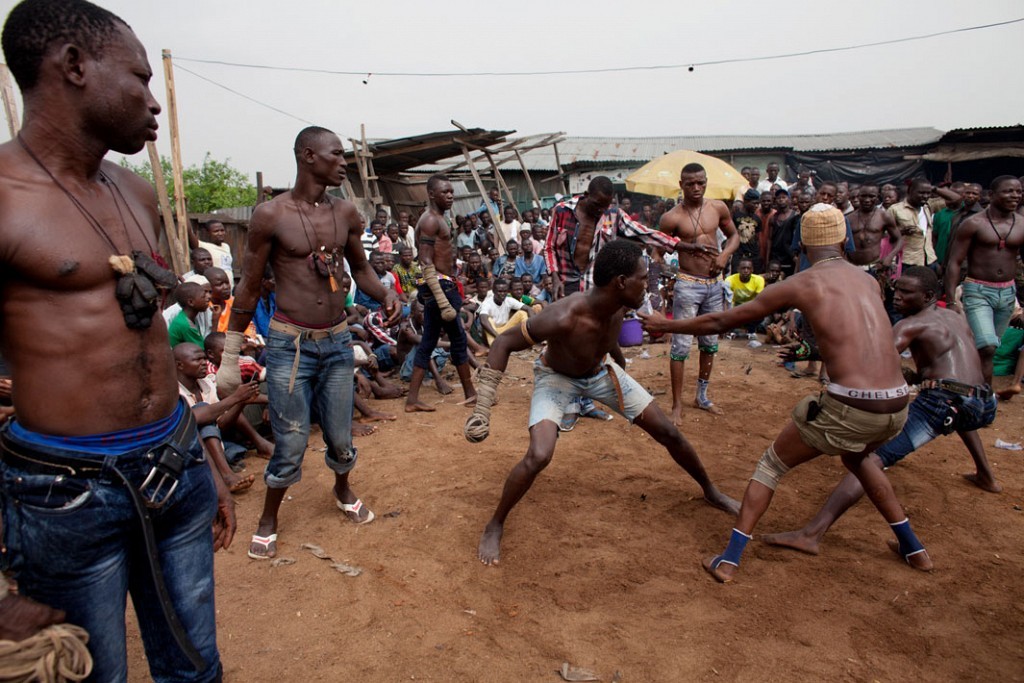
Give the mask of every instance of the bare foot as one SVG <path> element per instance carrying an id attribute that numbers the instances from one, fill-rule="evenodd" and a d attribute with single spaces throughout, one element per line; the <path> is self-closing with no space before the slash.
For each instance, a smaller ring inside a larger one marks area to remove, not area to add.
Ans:
<path id="1" fill-rule="evenodd" d="M 18 642 L 34 635 L 41 630 L 55 624 L 62 623 L 65 619 L 65 613 L 20 595 L 6 595 L 0 602 L 0 639 L 8 641 Z"/>
<path id="2" fill-rule="evenodd" d="M 738 515 L 740 508 L 740 503 L 734 499 L 724 494 L 715 487 L 711 485 L 705 493 L 704 499 L 708 504 L 712 506 L 727 512 L 735 516 Z"/>
<path id="3" fill-rule="evenodd" d="M 385 387 L 381 387 L 376 393 L 375 397 L 379 400 L 388 400 L 402 397 L 408 393 L 406 388 L 393 385 L 390 385 Z"/>
<path id="4" fill-rule="evenodd" d="M 478 547 L 478 559 L 485 565 L 495 565 L 499 564 L 500 558 L 500 543 L 503 532 L 503 526 L 489 523 L 482 534 Z"/>
<path id="5" fill-rule="evenodd" d="M 273 455 L 275 448 L 274 444 L 268 440 L 261 437 L 256 443 L 256 456 L 260 458 L 269 460 Z"/>
<path id="6" fill-rule="evenodd" d="M 697 408 L 708 412 L 713 415 L 719 416 L 724 415 L 724 411 L 712 402 L 702 403 L 696 399 L 693 405 Z"/>
<path id="7" fill-rule="evenodd" d="M 682 409 L 681 405 L 679 406 L 673 406 L 671 417 L 672 423 L 677 426 L 682 426 L 682 416 L 681 418 Z"/>
<path id="8" fill-rule="evenodd" d="M 443 395 L 447 395 L 452 394 L 454 390 L 448 382 L 442 380 L 437 382 L 436 383 L 436 389 L 439 393 Z"/>
<path id="9" fill-rule="evenodd" d="M 765 534 L 761 536 L 761 540 L 765 543 L 770 545 L 789 548 L 811 555 L 819 555 L 819 539 L 806 535 L 800 531 L 787 532 L 772 534 Z"/>
<path id="10" fill-rule="evenodd" d="M 993 493 L 998 493 L 1002 491 L 1002 487 L 993 478 L 974 473 L 964 473 L 963 478 L 985 491 Z"/>
<path id="11" fill-rule="evenodd" d="M 1009 388 L 997 392 L 997 395 L 1000 400 L 1007 401 L 1011 400 L 1016 395 L 1021 393 L 1022 389 L 1021 384 L 1013 384 Z"/>
<path id="12" fill-rule="evenodd" d="M 354 422 L 353 422 L 351 430 L 353 437 L 359 437 L 368 436 L 376 433 L 379 429 L 377 425 L 370 425 Z"/>
<path id="13" fill-rule="evenodd" d="M 433 412 L 437 409 L 421 401 L 411 402 L 407 402 L 405 406 L 405 412 L 409 413 L 414 412 Z"/>
<path id="14" fill-rule="evenodd" d="M 887 542 L 890 549 L 903 559 L 909 565 L 913 568 L 922 571 L 929 572 L 933 570 L 934 566 L 926 550 L 905 558 L 902 555 L 899 550 L 899 543 L 893 539 Z"/>
<path id="15" fill-rule="evenodd" d="M 714 561 L 721 556 L 715 556 L 702 561 L 703 568 L 717 581 L 721 583 L 732 583 L 734 575 L 738 568 L 733 565 L 725 563 L 720 563 L 713 568 Z"/>
<path id="16" fill-rule="evenodd" d="M 373 410 L 364 413 L 362 420 L 366 422 L 383 421 L 393 421 L 397 419 L 397 415 Z"/>
<path id="17" fill-rule="evenodd" d="M 255 474 L 249 474 L 248 476 L 236 475 L 233 474 L 229 477 L 225 477 L 224 482 L 225 485 L 231 493 L 238 493 L 249 489 L 252 485 L 255 479 Z"/>

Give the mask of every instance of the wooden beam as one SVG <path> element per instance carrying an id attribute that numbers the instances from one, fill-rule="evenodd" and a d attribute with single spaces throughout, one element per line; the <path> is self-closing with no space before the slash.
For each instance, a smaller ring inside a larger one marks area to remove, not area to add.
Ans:
<path id="1" fill-rule="evenodd" d="M 178 238 L 188 244 L 189 221 L 184 190 L 183 171 L 175 87 L 174 82 L 172 55 L 171 50 L 163 49 L 162 53 L 167 99 L 167 113 L 170 129 L 172 174 L 174 190 L 174 202 L 177 218 Z"/>
<path id="2" fill-rule="evenodd" d="M 505 243 L 507 239 L 504 234 L 500 225 L 500 218 L 495 213 L 489 200 L 485 189 L 479 174 L 473 164 L 469 164 L 469 168 L 471 172 L 479 193 L 485 206 L 492 217 L 493 228 L 498 239 L 498 244 L 495 245 L 500 255 L 505 253 Z M 470 157 L 468 149 L 463 146 L 462 151 L 468 163 Z"/>
<path id="3" fill-rule="evenodd" d="M 263 194 L 263 175 L 261 171 L 257 171 L 256 176 L 256 182 L 257 194 L 256 205 L 262 203 L 264 197 Z"/>
<path id="4" fill-rule="evenodd" d="M 153 141 L 147 141 L 146 146 L 150 162 L 158 199 L 159 206 L 168 242 L 171 259 L 171 264 L 176 274 L 181 275 L 190 269 L 188 243 L 181 244 L 180 235 L 175 223 L 166 186 L 166 181 L 156 146 Z"/>
<path id="5" fill-rule="evenodd" d="M 507 206 L 510 206 L 516 210 L 516 204 L 515 199 L 494 162 L 490 153 L 488 153 L 487 158 L 492 168 L 492 172 L 494 176 L 500 192 L 504 192 L 507 203 L 508 202 Z M 519 238 L 516 234 L 515 238 Z"/>
<path id="6" fill-rule="evenodd" d="M 17 109 L 17 104 L 15 98 L 10 71 L 6 64 L 0 64 L 0 92 L 2 95 L 4 110 L 8 125 L 9 132 L 12 139 L 16 137 L 20 129 L 20 120 Z"/>
<path id="7" fill-rule="evenodd" d="M 559 179 L 563 195 L 569 195 L 568 190 L 563 176 L 564 170 L 562 167 L 560 160 L 557 143 L 552 143 L 559 175 Z"/>
<path id="8" fill-rule="evenodd" d="M 535 208 L 540 209 L 541 207 L 541 203 L 535 187 L 531 177 L 521 153 L 517 150 L 515 153 L 527 182 L 530 191 L 533 198 L 533 203 Z"/>

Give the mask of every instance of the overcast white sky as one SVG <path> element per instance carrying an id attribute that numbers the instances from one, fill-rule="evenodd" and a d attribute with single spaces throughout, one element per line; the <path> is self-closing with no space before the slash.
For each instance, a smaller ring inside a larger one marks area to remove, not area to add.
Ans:
<path id="1" fill-rule="evenodd" d="M 1024 46 L 1024 23 L 894 45 L 820 55 L 687 69 L 565 76 L 505 76 L 434 78 L 371 76 L 345 76 L 248 69 L 188 62 L 185 57 L 288 67 L 368 71 L 437 72 L 559 70 L 686 63 L 759 56 L 874 42 L 1023 18 L 1021 0 L 862 0 L 858 2 L 731 2 L 523 0 L 511 3 L 452 0 L 448 2 L 313 0 L 102 0 L 100 4 L 127 20 L 148 50 L 155 75 L 152 86 L 159 101 L 166 102 L 160 49 L 171 49 L 178 65 L 305 120 L 334 129 L 343 139 L 358 136 L 360 123 L 366 123 L 368 137 L 398 137 L 448 129 L 453 118 L 468 126 L 533 133 L 563 131 L 570 135 L 631 136 L 722 134 L 796 134 L 926 126 L 942 129 L 1020 123 L 1024 118 L 1024 90 L 1019 85 Z M 175 74 L 185 164 L 199 163 L 207 151 L 252 175 L 261 169 L 268 184 L 287 187 L 295 178 L 291 142 L 305 123 L 253 103 L 178 69 Z M 158 146 L 164 155 L 170 152 L 166 106 Z M 4 17 L 16 3 L 0 0 Z"/>

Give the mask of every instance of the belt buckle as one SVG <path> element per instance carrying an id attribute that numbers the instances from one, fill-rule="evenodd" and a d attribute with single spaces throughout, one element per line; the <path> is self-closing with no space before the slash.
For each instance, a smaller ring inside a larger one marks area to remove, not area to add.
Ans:
<path id="1" fill-rule="evenodd" d="M 176 490 L 180 476 L 184 468 L 185 460 L 181 453 L 169 443 L 161 447 L 161 452 L 157 455 L 158 451 L 151 451 L 146 457 L 154 461 L 152 468 L 138 489 L 147 507 L 153 509 L 158 509 L 164 506 Z M 153 484 L 151 492 L 147 493 L 147 489 Z"/>

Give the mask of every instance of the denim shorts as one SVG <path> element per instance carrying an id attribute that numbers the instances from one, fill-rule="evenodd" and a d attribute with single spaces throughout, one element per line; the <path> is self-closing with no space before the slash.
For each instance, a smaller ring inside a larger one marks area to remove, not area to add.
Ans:
<path id="1" fill-rule="evenodd" d="M 271 328 L 267 340 L 267 380 L 270 423 L 275 439 L 275 450 L 263 474 L 268 488 L 286 488 L 301 480 L 301 468 L 310 433 L 311 413 L 315 409 L 327 448 L 325 458 L 327 466 L 337 474 L 346 474 L 356 465 L 357 455 L 351 435 L 353 400 L 354 353 L 350 345 L 351 335 L 347 330 L 318 340 L 303 338 L 300 343 L 300 356 L 293 391 L 289 392 L 289 384 L 296 352 L 294 336 Z"/>
<path id="2" fill-rule="evenodd" d="M 211 681 L 221 673 L 216 638 L 212 523 L 216 512 L 217 496 L 211 472 L 195 429 L 181 443 L 188 461 L 173 494 L 162 508 L 150 510 L 166 586 L 177 614 L 193 644 L 209 667 L 198 675 L 176 643 L 164 617 L 149 572 L 138 516 L 126 487 L 112 470 L 88 479 L 30 473 L 0 461 L 0 498 L 3 514 L 3 542 L 8 551 L 2 557 L 16 577 L 21 594 L 66 612 L 68 621 L 89 631 L 88 648 L 95 664 L 90 681 L 127 681 L 125 611 L 130 592 L 153 681 Z M 106 458 L 138 486 L 149 472 L 148 448 Z M 66 458 L 98 456 L 61 448 L 50 448 L 45 451 Z M 38 450 L 43 450 L 7 435 L 12 443 Z"/>
<path id="3" fill-rule="evenodd" d="M 966 280 L 962 284 L 962 305 L 970 327 L 974 335 L 976 348 L 998 347 L 1002 336 L 1007 327 L 1016 303 L 1016 291 L 1014 286 L 996 287 Z"/>
<path id="4" fill-rule="evenodd" d="M 721 280 L 687 275 L 683 273 L 678 276 L 674 285 L 673 316 L 674 320 L 690 319 L 702 314 L 723 311 L 726 294 L 726 288 Z M 692 335 L 672 334 L 670 356 L 671 360 L 681 361 L 688 358 L 692 341 Z M 698 336 L 698 347 L 700 351 L 713 354 L 718 351 L 718 335 Z"/>
<path id="5" fill-rule="evenodd" d="M 942 389 L 927 389 L 920 392 L 910 405 L 906 424 L 900 433 L 876 450 L 885 467 L 889 467 L 924 445 L 941 435 L 949 433 L 949 429 L 943 429 L 945 421 L 951 415 L 950 406 L 958 402 L 958 431 L 973 431 L 991 424 L 996 419 L 997 401 L 994 395 L 985 400 L 964 397 Z"/>
<path id="6" fill-rule="evenodd" d="M 580 398 L 587 398 L 599 401 L 632 422 L 654 401 L 653 397 L 637 382 L 609 358 L 596 374 L 585 378 L 570 378 L 546 366 L 539 357 L 534 364 L 534 384 L 529 417 L 529 428 L 544 420 L 559 423 L 567 409 Z M 608 372 L 614 372 L 622 394 L 622 406 L 615 383 Z"/>

